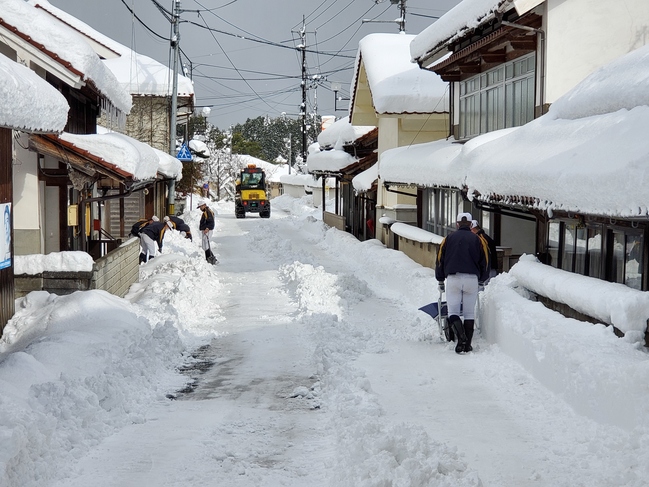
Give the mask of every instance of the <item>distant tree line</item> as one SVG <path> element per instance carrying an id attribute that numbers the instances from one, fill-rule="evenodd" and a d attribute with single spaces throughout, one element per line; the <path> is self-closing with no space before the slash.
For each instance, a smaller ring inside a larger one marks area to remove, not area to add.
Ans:
<path id="1" fill-rule="evenodd" d="M 227 130 L 222 130 L 210 124 L 205 116 L 195 115 L 190 118 L 188 129 L 188 139 L 196 139 L 206 143 L 210 153 L 208 158 L 195 157 L 193 162 L 183 163 L 183 177 L 176 187 L 179 193 L 199 192 L 205 182 L 209 183 L 214 197 L 218 199 L 233 199 L 235 181 L 242 164 L 238 155 L 248 155 L 271 163 L 292 161 L 294 167 L 303 166 L 301 121 L 282 116 L 275 118 L 261 116 L 233 126 Z M 307 147 L 316 141 L 321 128 L 321 120 L 319 116 L 307 125 Z"/>

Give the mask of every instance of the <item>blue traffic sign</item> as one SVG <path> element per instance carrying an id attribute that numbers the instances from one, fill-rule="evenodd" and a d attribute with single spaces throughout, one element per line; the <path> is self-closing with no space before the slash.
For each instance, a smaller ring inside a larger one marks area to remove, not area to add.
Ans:
<path id="1" fill-rule="evenodd" d="M 182 162 L 190 162 L 194 159 L 193 158 L 187 144 L 182 144 L 182 145 L 176 157 Z"/>

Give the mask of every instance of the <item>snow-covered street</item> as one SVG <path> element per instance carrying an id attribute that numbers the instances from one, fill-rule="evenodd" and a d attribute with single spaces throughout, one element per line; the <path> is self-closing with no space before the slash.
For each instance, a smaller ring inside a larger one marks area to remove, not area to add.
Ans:
<path id="1" fill-rule="evenodd" d="M 10 487 L 152 486 L 498 486 L 646 486 L 649 435 L 643 426 L 624 429 L 614 422 L 578 414 L 570 401 L 548 388 L 514 359 L 478 335 L 474 353 L 461 356 L 439 338 L 436 322 L 416 309 L 438 297 L 433 272 L 375 241 L 359 242 L 348 234 L 326 228 L 307 200 L 283 196 L 274 200 L 271 219 L 234 217 L 232 204 L 213 205 L 218 213 L 213 243 L 220 265 L 207 265 L 199 246 L 175 234 L 166 240 L 162 255 L 141 267 L 141 278 L 124 300 L 97 290 L 61 297 L 35 292 L 20 302 L 0 344 L 0 484 Z M 647 369 L 645 352 L 590 325 L 583 325 L 598 346 L 583 350 L 576 344 L 574 362 L 592 361 L 593 368 L 611 355 L 643 378 Z M 645 382 L 629 385 L 636 392 L 630 399 L 641 412 L 649 395 Z M 584 376 L 585 404 L 605 400 Z M 186 219 L 194 227 L 200 215 L 194 210 Z M 521 320 L 535 320 L 537 311 L 520 315 Z"/>

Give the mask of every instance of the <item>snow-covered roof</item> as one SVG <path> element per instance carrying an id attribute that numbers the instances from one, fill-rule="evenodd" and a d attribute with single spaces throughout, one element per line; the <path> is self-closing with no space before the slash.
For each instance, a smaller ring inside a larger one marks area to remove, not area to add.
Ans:
<path id="1" fill-rule="evenodd" d="M 21 39 L 26 41 L 66 69 L 77 73 L 82 80 L 91 82 L 98 90 L 104 96 L 118 109 L 125 113 L 129 112 L 132 106 L 131 96 L 120 85 L 113 73 L 103 64 L 98 56 L 84 38 L 68 26 L 62 24 L 43 11 L 32 6 L 22 0 L 0 0 L 0 23 L 6 28 L 15 28 Z"/>
<path id="2" fill-rule="evenodd" d="M 101 135 L 108 134 L 116 135 L 118 139 L 120 139 L 124 142 L 114 142 L 118 144 L 123 143 L 127 148 L 129 144 L 141 149 L 145 155 L 146 159 L 133 160 L 134 167 L 137 167 L 136 171 L 145 174 L 149 173 L 148 164 L 149 154 L 147 148 L 151 149 L 157 157 L 157 172 L 163 176 L 180 180 L 182 177 L 182 162 L 175 157 L 165 152 L 141 142 L 129 136 L 120 133 L 114 132 L 102 126 L 97 126 L 97 134 Z M 103 159 L 116 165 L 122 169 L 132 174 L 128 164 L 123 164 L 120 159 L 110 159 L 111 155 L 109 151 L 104 150 L 94 151 L 86 149 L 91 153 Z M 136 177 L 136 179 L 147 179 L 152 176 Z M 140 165 L 144 165 L 143 169 L 138 168 Z M 141 148 L 140 143 L 147 147 Z"/>
<path id="3" fill-rule="evenodd" d="M 116 166 L 123 171 L 131 175 L 137 180 L 154 179 L 160 164 L 160 156 L 148 145 L 125 135 L 114 132 L 109 132 L 98 134 L 81 135 L 64 132 L 60 135 L 61 139 L 70 143 L 79 148 Z"/>
<path id="4" fill-rule="evenodd" d="M 326 149 L 330 148 L 341 149 L 345 145 L 350 144 L 375 129 L 375 126 L 352 126 L 349 120 L 349 115 L 336 121 L 330 125 L 318 135 L 317 139 L 321 148 Z"/>
<path id="5" fill-rule="evenodd" d="M 117 57 L 104 59 L 104 63 L 128 92 L 135 95 L 169 96 L 173 88 L 173 73 L 168 67 L 149 57 L 136 53 L 129 48 L 100 33 L 85 23 L 51 4 L 46 0 L 28 0 L 29 3 L 45 11 L 87 37 L 106 47 L 117 54 Z M 191 96 L 195 93 L 192 80 L 178 73 L 178 96 Z"/>
<path id="6" fill-rule="evenodd" d="M 326 172 L 335 172 L 356 162 L 359 159 L 342 150 L 332 149 L 313 153 L 308 155 L 307 162 L 307 168 L 309 172 L 317 172 L 321 171 Z"/>
<path id="7" fill-rule="evenodd" d="M 357 175 L 352 179 L 352 185 L 356 191 L 360 192 L 364 192 L 370 190 L 375 181 L 378 179 L 378 163 L 375 163 L 369 168 Z"/>
<path id="8" fill-rule="evenodd" d="M 349 107 L 353 106 L 359 76 L 362 64 L 365 69 L 375 111 L 379 114 L 427 113 L 440 113 L 449 111 L 449 103 L 447 90 L 448 86 L 437 74 L 421 69 L 410 61 L 409 47 L 415 36 L 403 34 L 370 34 L 362 39 L 359 43 L 353 79 L 354 88 Z"/>
<path id="9" fill-rule="evenodd" d="M 649 123 L 649 44 L 628 54 L 594 72 L 553 104 L 547 114 L 521 127 L 493 132 L 472 139 L 455 155 L 432 150 L 441 142 L 390 150 L 382 154 L 381 173 L 382 179 L 434 185 L 468 186 L 470 197 L 476 193 L 480 199 L 496 198 L 503 202 L 519 202 L 523 197 L 527 205 L 548 211 L 559 210 L 614 217 L 648 217 L 647 190 L 649 186 L 649 138 L 645 135 Z M 426 168 L 413 178 L 413 163 Z"/>
<path id="10" fill-rule="evenodd" d="M 29 132 L 61 132 L 66 124 L 69 107 L 64 97 L 52 86 L 28 68 L 11 60 L 0 53 L 0 127 L 2 127 Z"/>
<path id="11" fill-rule="evenodd" d="M 464 182 L 464 172 L 456 164 L 457 157 L 463 147 L 451 138 L 447 140 L 440 140 L 428 143 L 402 147 L 384 151 L 381 156 L 380 167 L 380 176 L 385 182 L 431 186 L 441 186 L 462 187 Z"/>
<path id="12" fill-rule="evenodd" d="M 453 41 L 460 38 L 483 23 L 492 19 L 498 10 L 503 11 L 513 7 L 513 0 L 463 0 L 414 38 L 410 45 L 410 56 L 413 61 L 417 61 L 438 50 Z"/>

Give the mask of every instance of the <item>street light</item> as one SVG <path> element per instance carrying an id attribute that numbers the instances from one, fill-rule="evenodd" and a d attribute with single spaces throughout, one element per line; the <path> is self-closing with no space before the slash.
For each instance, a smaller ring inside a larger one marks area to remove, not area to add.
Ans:
<path id="1" fill-rule="evenodd" d="M 349 98 L 344 98 L 340 95 L 337 93 L 341 90 L 342 84 L 339 82 L 331 82 L 330 85 L 331 90 L 334 92 L 334 111 L 343 110 L 345 109 L 338 109 L 337 106 L 337 102 L 340 101 L 349 101 Z"/>

